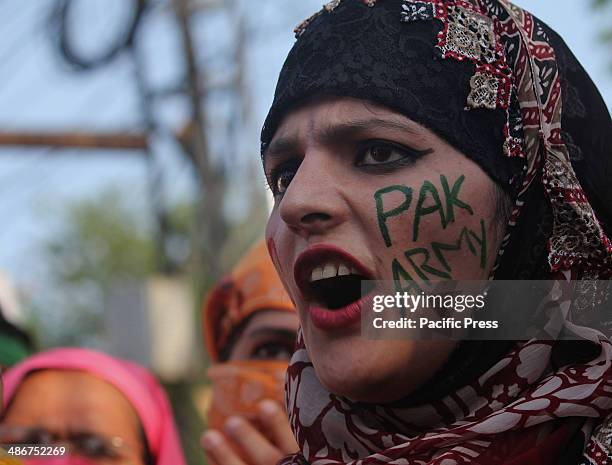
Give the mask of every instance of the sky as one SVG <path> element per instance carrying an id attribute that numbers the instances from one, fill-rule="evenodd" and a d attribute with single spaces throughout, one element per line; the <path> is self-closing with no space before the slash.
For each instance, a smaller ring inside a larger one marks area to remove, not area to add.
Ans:
<path id="1" fill-rule="evenodd" d="M 0 44 L 0 130 L 87 130 L 137 130 L 143 127 L 138 94 L 134 82 L 134 68 L 130 57 L 124 54 L 111 64 L 94 72 L 73 73 L 60 59 L 51 37 L 47 20 L 52 0 L 5 0 L 0 3 L 0 29 L 4 37 Z M 13 277 L 20 287 L 36 289 L 38 280 L 44 279 L 41 244 L 59 228 L 67 205 L 80 199 L 94 197 L 102 190 L 112 185 L 130 186 L 131 200 L 145 212 L 149 212 L 147 176 L 147 164 L 142 156 L 133 152 L 82 152 L 63 150 L 0 148 L 0 213 L 3 225 L 0 229 L 0 268 Z M 277 76 L 285 57 L 293 42 L 292 27 L 321 7 L 321 0 L 259 0 L 256 10 L 248 0 L 244 3 L 250 9 L 247 18 L 251 32 L 247 46 L 249 79 L 252 95 L 255 126 L 249 140 L 254 139 L 270 104 Z M 598 31 L 611 19 L 594 13 L 585 7 L 586 1 L 554 0 L 516 0 L 517 4 L 528 9 L 560 33 L 598 86 L 609 108 L 612 104 L 612 73 L 609 62 L 610 52 L 596 42 Z M 162 4 L 146 17 L 139 41 L 145 59 L 148 83 L 155 87 L 170 87 L 179 80 L 183 63 L 179 51 L 180 36 L 169 11 Z M 113 36 L 120 27 L 126 4 L 125 0 L 78 0 L 74 15 L 79 19 L 75 34 L 83 51 L 90 52 Z M 189 164 L 173 142 L 161 137 L 154 150 L 156 162 L 164 174 L 166 201 L 188 197 L 194 186 Z M 223 54 L 232 20 L 199 15 L 194 20 L 199 61 L 223 67 L 218 55 Z M 179 98 L 166 98 L 156 108 L 157 119 L 167 128 L 178 128 L 187 116 L 188 106 Z"/>

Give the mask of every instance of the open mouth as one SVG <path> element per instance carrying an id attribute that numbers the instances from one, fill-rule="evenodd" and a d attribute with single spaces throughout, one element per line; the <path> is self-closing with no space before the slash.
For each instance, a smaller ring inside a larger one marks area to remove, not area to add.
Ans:
<path id="1" fill-rule="evenodd" d="M 309 289 L 312 299 L 327 309 L 334 310 L 345 307 L 350 304 L 359 300 L 362 296 L 362 283 L 366 278 L 360 274 L 354 273 L 343 275 L 337 275 L 333 277 L 316 279 L 309 283 Z"/>
<path id="2" fill-rule="evenodd" d="M 305 299 L 329 310 L 338 310 L 346 307 L 358 301 L 366 294 L 370 292 L 374 287 L 371 281 L 372 277 L 370 272 L 356 259 L 340 249 L 328 246 L 318 246 L 310 249 L 302 254 L 295 263 L 294 271 L 296 283 Z"/>

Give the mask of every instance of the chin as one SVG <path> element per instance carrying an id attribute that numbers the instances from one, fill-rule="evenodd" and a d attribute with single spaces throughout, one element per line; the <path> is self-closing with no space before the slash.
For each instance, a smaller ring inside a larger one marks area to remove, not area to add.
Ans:
<path id="1" fill-rule="evenodd" d="M 327 390 L 337 395 L 356 401 L 370 403 L 386 403 L 398 400 L 411 392 L 410 390 L 402 389 L 402 385 L 393 385 L 392 381 L 393 377 L 389 375 L 378 376 L 374 377 L 367 373 L 354 373 L 354 370 L 342 370 L 342 372 L 332 372 L 325 370 L 321 373 L 315 369 L 318 377 Z"/>
<path id="2" fill-rule="evenodd" d="M 421 379 L 427 376 L 416 361 L 415 355 L 418 343 L 411 341 L 383 341 L 363 339 L 359 334 L 338 338 L 330 338 L 315 332 L 309 351 L 311 360 L 318 378 L 325 388 L 335 394 L 357 401 L 383 403 L 399 400 L 418 388 L 427 379 Z"/>
<path id="3" fill-rule="evenodd" d="M 364 339 L 358 334 L 341 338 L 331 339 L 315 333 L 309 351 L 312 362 L 319 381 L 332 393 L 357 401 L 373 403 L 387 403 L 399 400 L 409 395 L 427 382 L 444 364 L 457 344 L 453 341 L 420 341 L 370 340 Z"/>

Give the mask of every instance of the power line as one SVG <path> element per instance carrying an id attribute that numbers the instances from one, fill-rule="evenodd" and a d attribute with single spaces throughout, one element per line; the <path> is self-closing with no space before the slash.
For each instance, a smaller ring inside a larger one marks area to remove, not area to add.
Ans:
<path id="1" fill-rule="evenodd" d="M 28 169 L 33 167 L 33 165 L 41 161 L 41 160 L 45 155 L 49 155 L 54 152 L 58 152 L 58 148 L 46 148 L 35 154 L 32 154 L 32 159 L 31 157 L 26 165 L 17 173 L 12 175 L 10 179 L 6 178 L 10 185 L 18 184 L 28 173 Z M 110 94 L 107 92 L 100 92 L 100 90 L 96 89 L 89 94 L 78 106 L 75 110 L 75 114 L 80 114 L 90 108 L 95 101 L 102 95 L 106 97 Z M 5 182 L 0 182 L 0 192 L 4 190 Z M 120 97 L 114 93 L 110 93 L 113 97 L 113 101 Z M 3 191 L 2 196 L 11 195 Z M 108 99 L 106 98 L 104 102 L 108 103 Z"/>
<path id="2" fill-rule="evenodd" d="M 132 0 L 130 19 L 127 29 L 118 37 L 113 41 L 111 46 L 93 56 L 85 56 L 79 53 L 70 39 L 71 35 L 70 32 L 69 9 L 75 5 L 74 0 L 57 0 L 56 7 L 52 21 L 52 25 L 56 30 L 56 45 L 64 59 L 77 70 L 82 71 L 94 69 L 107 64 L 114 60 L 121 52 L 132 45 L 139 24 L 146 9 L 146 0 Z"/>

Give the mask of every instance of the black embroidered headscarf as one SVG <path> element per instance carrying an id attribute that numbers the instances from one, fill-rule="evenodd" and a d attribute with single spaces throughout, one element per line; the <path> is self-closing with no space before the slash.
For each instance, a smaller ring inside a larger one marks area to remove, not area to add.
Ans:
<path id="1" fill-rule="evenodd" d="M 502 156 L 504 139 L 503 128 L 506 121 L 506 113 L 503 109 L 491 110 L 482 108 L 466 111 L 470 80 L 474 73 L 474 65 L 468 61 L 445 60 L 433 55 L 432 45 L 442 25 L 437 22 L 421 21 L 408 27 L 398 19 L 398 2 L 380 2 L 374 9 L 359 1 L 345 1 L 327 14 L 316 15 L 301 34 L 282 68 L 273 102 L 262 132 L 262 143 L 268 143 L 285 113 L 301 102 L 315 96 L 331 96 L 354 97 L 382 104 L 407 116 L 432 130 L 473 159 L 492 177 L 508 190 L 515 174 L 520 172 L 521 164 L 511 158 Z M 513 97 L 513 108 L 516 114 L 517 102 Z"/>
<path id="2" fill-rule="evenodd" d="M 559 36 L 533 16 L 504 0 L 334 0 L 296 29 L 297 40 L 282 69 L 272 105 L 262 131 L 262 154 L 287 113 L 318 97 L 351 97 L 372 101 L 399 112 L 430 129 L 477 163 L 515 202 L 493 273 L 497 279 L 612 279 L 612 246 L 608 238 L 612 233 L 612 125 L 609 112 L 593 83 Z M 426 389 L 438 398 L 409 396 L 408 402 L 391 405 L 363 405 L 327 392 L 317 381 L 302 339 L 288 371 L 288 412 L 303 455 L 290 458 L 293 464 L 305 460 L 314 464 L 397 464 L 501 463 L 510 457 L 508 447 L 522 448 L 527 463 L 541 463 L 536 448 L 554 445 L 556 454 L 581 427 L 586 437 L 596 421 L 584 421 L 584 417 L 605 418 L 612 409 L 612 346 L 609 338 L 596 331 L 576 329 L 588 345 L 565 345 L 537 339 L 515 345 L 509 353 L 502 345 L 490 352 L 475 345 L 463 346 Z M 601 433 L 590 441 L 587 452 L 592 463 L 601 464 L 612 447 Z M 547 427 L 553 432 L 542 442 L 536 436 Z M 457 366 L 469 372 L 467 378 L 458 373 Z M 483 363 L 479 354 L 493 356 Z"/>
<path id="3" fill-rule="evenodd" d="M 476 66 L 470 59 L 455 60 L 443 59 L 441 49 L 433 46 L 443 27 L 442 22 L 426 20 L 433 17 L 433 3 L 392 1 L 371 2 L 359 1 L 333 1 L 295 29 L 297 40 L 288 56 L 280 74 L 273 102 L 262 130 L 261 139 L 263 152 L 286 113 L 313 98 L 323 96 L 351 97 L 373 101 L 398 111 L 432 130 L 476 162 L 505 190 L 514 195 L 520 183 L 522 163 L 513 157 L 504 156 L 504 152 L 520 153 L 519 141 L 523 139 L 521 117 L 515 89 L 511 89 L 504 98 L 509 107 L 507 111 L 496 104 L 499 96 L 484 95 L 479 106 L 467 108 Z M 610 136 L 610 115 L 598 91 L 584 70 L 560 37 L 536 18 L 533 33 L 550 43 L 554 50 L 561 79 L 564 107 L 561 134 L 569 151 L 571 161 L 585 191 L 607 232 L 612 236 L 612 142 Z M 508 62 L 517 61 L 518 37 L 502 43 Z M 500 11 L 495 0 L 483 2 Z M 500 66 L 498 72 L 511 72 L 506 66 Z M 405 27 L 404 21 L 411 21 L 410 28 Z M 510 136 L 503 134 L 506 126 Z"/>

